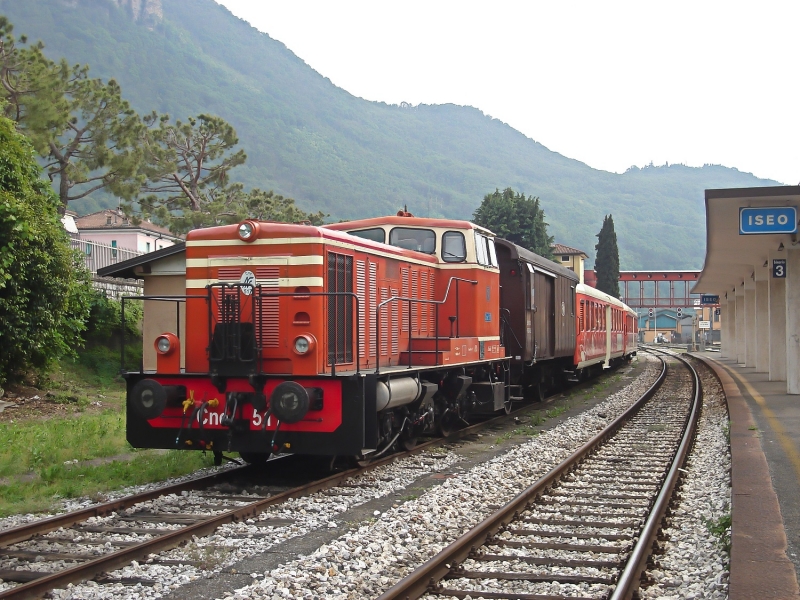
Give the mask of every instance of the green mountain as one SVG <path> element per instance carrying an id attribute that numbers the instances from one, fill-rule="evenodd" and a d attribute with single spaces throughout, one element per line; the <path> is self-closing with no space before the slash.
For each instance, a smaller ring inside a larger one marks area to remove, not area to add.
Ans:
<path id="1" fill-rule="evenodd" d="M 451 105 L 398 106 L 362 100 L 333 85 L 279 42 L 262 33 L 210 0 L 0 0 L 0 11 L 15 24 L 15 33 L 44 41 L 48 56 L 91 65 L 90 75 L 118 79 L 124 95 L 142 114 L 154 109 L 180 119 L 205 112 L 219 115 L 235 126 L 249 160 L 232 175 L 248 187 L 258 187 L 293 197 L 304 210 L 324 210 L 337 220 L 394 213 L 405 204 L 417 215 L 469 218 L 486 193 L 509 186 L 530 195 L 540 196 L 555 241 L 593 253 L 604 214 L 613 213 L 623 269 L 656 268 L 700 268 L 703 261 L 705 239 L 703 189 L 778 184 L 718 165 L 694 168 L 677 165 L 631 169 L 623 174 L 608 173 L 553 152 L 509 126 L 475 108 Z M 80 213 L 97 209 L 102 198 L 74 205 Z"/>

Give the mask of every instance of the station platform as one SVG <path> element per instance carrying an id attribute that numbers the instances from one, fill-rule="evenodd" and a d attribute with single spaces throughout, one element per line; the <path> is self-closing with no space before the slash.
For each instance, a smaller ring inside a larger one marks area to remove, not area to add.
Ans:
<path id="1" fill-rule="evenodd" d="M 732 468 L 732 540 L 729 596 L 730 600 L 778 598 L 799 598 L 798 577 L 800 570 L 800 396 L 786 394 L 786 382 L 770 382 L 767 373 L 756 373 L 754 368 L 743 367 L 732 360 L 722 359 L 718 352 L 694 352 L 690 354 L 704 361 L 717 373 L 727 397 L 731 422 L 730 433 Z"/>

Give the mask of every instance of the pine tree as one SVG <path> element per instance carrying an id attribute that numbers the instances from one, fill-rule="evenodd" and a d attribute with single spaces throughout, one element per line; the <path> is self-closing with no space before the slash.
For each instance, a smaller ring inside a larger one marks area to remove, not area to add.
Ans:
<path id="1" fill-rule="evenodd" d="M 514 192 L 512 188 L 507 188 L 500 192 L 498 188 L 494 193 L 486 195 L 481 204 L 474 212 L 473 219 L 475 223 L 490 230 L 499 237 L 506 239 L 548 259 L 552 259 L 552 249 L 553 237 L 548 235 L 544 212 L 541 207 L 539 198 Z"/>
<path id="2" fill-rule="evenodd" d="M 23 36 L 16 40 L 12 34 L 13 26 L 0 15 L 0 111 L 14 121 L 16 128 L 23 133 L 44 160 L 45 170 L 60 199 L 59 213 L 64 214 L 70 201 L 79 199 L 104 188 L 125 199 L 130 199 L 137 193 L 143 179 L 139 172 L 142 156 L 139 150 L 139 140 L 144 128 L 138 115 L 122 97 L 120 87 L 113 79 L 106 82 L 88 77 L 88 67 L 76 65 L 70 68 L 65 61 L 53 62 L 44 55 L 42 42 L 25 47 L 27 39 Z"/>
<path id="3" fill-rule="evenodd" d="M 610 214 L 605 216 L 601 230 L 597 235 L 598 241 L 595 247 L 596 253 L 595 270 L 597 278 L 597 289 L 611 295 L 616 298 L 620 298 L 619 285 L 619 255 L 616 234 L 614 228 L 613 218 Z"/>

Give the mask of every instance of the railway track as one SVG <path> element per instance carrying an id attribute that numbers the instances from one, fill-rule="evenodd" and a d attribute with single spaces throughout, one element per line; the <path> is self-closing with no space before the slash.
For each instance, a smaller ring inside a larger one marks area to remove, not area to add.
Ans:
<path id="1" fill-rule="evenodd" d="M 554 600 L 558 598 L 631 598 L 636 589 L 694 436 L 701 403 L 701 390 L 697 374 L 688 362 L 675 356 L 685 367 L 669 370 L 664 359 L 661 377 L 632 407 L 552 470 L 548 474 L 387 591 L 379 600 L 402 598 L 484 598 L 518 600 Z"/>
<path id="2" fill-rule="evenodd" d="M 256 517 L 270 506 L 336 486 L 347 480 L 394 461 L 442 444 L 469 437 L 519 416 L 533 408 L 529 405 L 512 412 L 457 431 L 446 438 L 433 439 L 419 444 L 411 450 L 386 456 L 363 467 L 349 469 L 293 486 L 262 486 L 257 493 L 244 494 L 240 491 L 220 491 L 220 487 L 241 489 L 241 485 L 232 482 L 238 477 L 247 478 L 253 467 L 241 467 L 163 487 L 78 511 L 43 519 L 0 532 L 0 561 L 13 564 L 0 569 L 0 579 L 17 585 L 0 592 L 0 599 L 36 598 L 50 590 L 64 587 L 68 584 L 93 579 L 104 582 L 138 583 L 119 579 L 111 580 L 104 574 L 136 561 L 144 560 L 153 555 L 178 546 L 188 540 L 210 534 L 223 524 L 239 522 Z M 150 559 L 169 564 L 167 559 Z M 271 523 L 267 520 L 261 522 L 265 527 Z M 286 457 L 289 462 L 299 457 Z"/>

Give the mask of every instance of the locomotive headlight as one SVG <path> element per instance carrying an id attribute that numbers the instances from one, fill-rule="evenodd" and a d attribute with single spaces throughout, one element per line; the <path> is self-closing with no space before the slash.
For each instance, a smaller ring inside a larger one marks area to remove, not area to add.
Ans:
<path id="1" fill-rule="evenodd" d="M 249 223 L 242 223 L 239 227 L 239 235 L 244 239 L 249 238 L 253 233 L 253 226 Z"/>
<path id="2" fill-rule="evenodd" d="M 243 221 L 243 222 L 239 224 L 237 231 L 240 239 L 246 242 L 251 242 L 255 240 L 257 236 L 258 232 L 258 225 L 255 221 Z"/>
<path id="3" fill-rule="evenodd" d="M 167 337 L 163 336 L 157 339 L 156 343 L 158 351 L 164 354 L 166 354 L 171 348 L 170 340 Z"/>
<path id="4" fill-rule="evenodd" d="M 308 391 L 296 382 L 290 381 L 286 381 L 279 384 L 275 389 L 270 397 L 270 409 L 273 415 L 282 422 L 289 423 L 295 423 L 301 420 L 305 416 L 309 409 L 310 404 Z"/>
<path id="5" fill-rule="evenodd" d="M 303 354 L 307 353 L 310 347 L 308 340 L 304 337 L 298 337 L 295 341 L 295 351 L 299 354 Z"/>
<path id="6" fill-rule="evenodd" d="M 293 345 L 293 349 L 295 353 L 301 356 L 306 356 L 315 348 L 315 341 L 314 337 L 308 334 L 304 334 L 295 338 Z"/>

